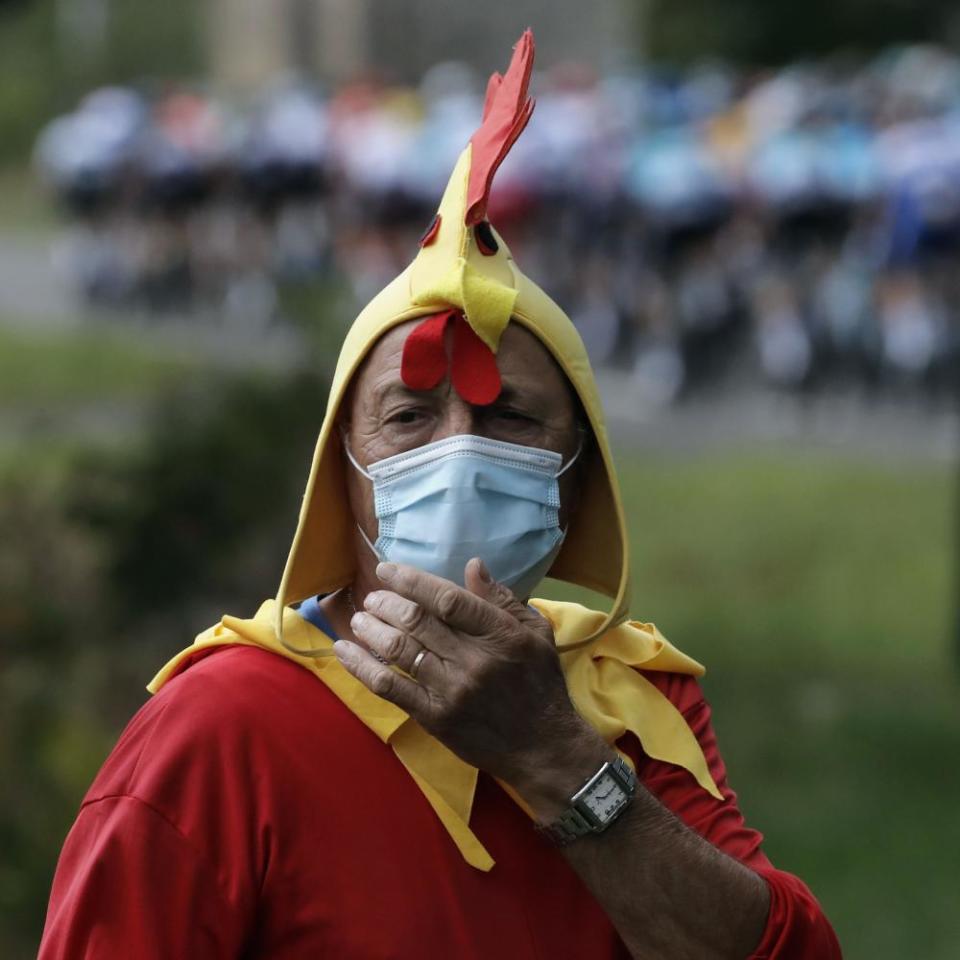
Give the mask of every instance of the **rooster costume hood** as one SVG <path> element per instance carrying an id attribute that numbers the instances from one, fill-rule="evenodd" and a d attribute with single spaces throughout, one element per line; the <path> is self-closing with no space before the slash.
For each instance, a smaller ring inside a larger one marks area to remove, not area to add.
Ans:
<path id="1" fill-rule="evenodd" d="M 554 301 L 517 267 L 505 242 L 485 218 L 494 173 L 530 118 L 534 102 L 526 95 L 533 62 L 533 36 L 528 30 L 519 41 L 506 75 L 493 74 L 488 87 L 482 123 L 459 157 L 436 214 L 412 263 L 362 310 L 346 337 L 339 359 L 294 542 L 277 598 L 280 605 L 337 589 L 353 579 L 353 555 L 350 547 L 354 521 L 346 505 L 343 459 L 335 421 L 352 377 L 375 342 L 394 325 L 424 317 L 407 337 L 400 372 L 407 386 L 423 390 L 434 388 L 449 372 L 443 339 L 447 325 L 453 326 L 449 376 L 457 392 L 470 403 L 487 404 L 496 399 L 501 385 L 495 359 L 502 332 L 510 321 L 523 325 L 546 346 L 576 390 L 595 436 L 600 462 L 591 475 L 562 548 L 548 575 L 596 590 L 614 599 L 611 611 L 596 633 L 624 618 L 628 604 L 628 545 L 621 503 L 597 389 L 584 346 L 571 321 Z"/>
<path id="2" fill-rule="evenodd" d="M 505 242 L 485 217 L 494 173 L 530 119 L 534 104 L 527 94 L 534 56 L 533 34 L 528 30 L 517 44 L 507 72 L 490 77 L 481 124 L 458 159 L 435 216 L 412 263 L 362 310 L 345 338 L 333 380 L 296 531 L 277 596 L 248 620 L 227 616 L 166 665 L 148 686 L 152 693 L 189 665 L 198 652 L 212 646 L 240 644 L 260 646 L 297 662 L 330 688 L 352 713 L 387 744 L 410 773 L 469 864 L 487 871 L 494 863 L 469 826 L 477 773 L 398 708 L 370 692 L 331 656 L 333 640 L 302 617 L 289 605 L 351 584 L 354 574 L 353 532 L 355 523 L 346 494 L 345 462 L 336 423 L 350 381 L 377 340 L 395 325 L 419 318 L 404 344 L 400 376 L 411 389 L 431 389 L 447 377 L 464 400 L 477 405 L 492 403 L 501 389 L 495 354 L 507 323 L 520 323 L 548 349 L 576 391 L 595 437 L 595 452 L 578 508 L 548 575 L 606 594 L 613 602 L 605 614 L 564 602 L 530 601 L 552 624 L 571 697 L 580 713 L 612 744 L 628 731 L 636 735 L 647 755 L 685 767 L 705 790 L 719 797 L 700 747 L 680 713 L 638 669 L 701 675 L 704 668 L 671 646 L 652 625 L 627 620 L 629 580 L 628 545 L 623 510 L 597 388 L 584 346 L 571 321 L 554 301 L 518 269 Z M 444 340 L 451 328 L 449 357 Z"/>

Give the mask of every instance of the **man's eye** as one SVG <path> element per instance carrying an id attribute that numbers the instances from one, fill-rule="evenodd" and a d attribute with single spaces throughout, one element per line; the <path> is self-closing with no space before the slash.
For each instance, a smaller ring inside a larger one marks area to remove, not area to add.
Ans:
<path id="1" fill-rule="evenodd" d="M 502 409 L 495 414 L 499 419 L 523 423 L 532 423 L 533 421 L 531 417 L 519 411 L 510 409 Z"/>
<path id="2" fill-rule="evenodd" d="M 404 425 L 409 425 L 417 423 L 423 418 L 423 412 L 417 409 L 404 409 L 388 417 L 387 423 L 396 423 Z"/>

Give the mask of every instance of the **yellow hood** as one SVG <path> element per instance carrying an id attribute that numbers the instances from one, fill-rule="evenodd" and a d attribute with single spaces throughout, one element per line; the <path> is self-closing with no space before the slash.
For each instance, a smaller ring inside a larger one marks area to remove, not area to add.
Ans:
<path id="1" fill-rule="evenodd" d="M 517 322 L 532 332 L 551 353 L 578 394 L 596 440 L 596 457 L 563 546 L 548 575 L 606 594 L 613 602 L 607 616 L 590 635 L 571 640 L 572 645 L 586 643 L 625 618 L 629 603 L 629 557 L 624 515 L 597 386 L 582 340 L 566 314 L 540 287 L 521 272 L 502 238 L 482 220 L 498 248 L 478 244 L 476 218 L 485 208 L 478 204 L 474 150 L 490 148 L 475 136 L 457 162 L 440 205 L 435 231 L 410 265 L 366 306 L 347 333 L 338 361 L 307 484 L 298 524 L 277 596 L 277 631 L 282 636 L 283 624 L 280 612 L 286 605 L 341 588 L 353 580 L 352 515 L 347 501 L 343 459 L 336 422 L 350 380 L 377 340 L 391 328 L 406 321 L 457 307 L 483 342 L 495 352 L 506 323 Z M 490 81 L 494 99 L 524 72 L 527 77 L 532 59 L 532 35 L 523 35 L 505 79 Z M 483 128 L 497 119 L 497 106 L 489 92 Z M 524 123 L 530 112 L 523 85 L 518 110 Z"/>

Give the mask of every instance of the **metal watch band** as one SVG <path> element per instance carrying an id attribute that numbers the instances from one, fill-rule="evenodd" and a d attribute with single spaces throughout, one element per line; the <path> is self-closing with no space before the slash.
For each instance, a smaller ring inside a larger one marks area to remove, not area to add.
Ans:
<path id="1" fill-rule="evenodd" d="M 607 762 L 571 797 L 568 809 L 556 820 L 548 824 L 537 823 L 537 830 L 557 846 L 566 846 L 581 837 L 591 833 L 601 833 L 611 825 L 623 812 L 636 792 L 637 783 L 636 774 L 619 754 L 616 760 Z M 608 775 L 613 779 L 623 792 L 625 800 L 609 818 L 601 820 L 584 804 L 583 798 L 597 782 Z"/>

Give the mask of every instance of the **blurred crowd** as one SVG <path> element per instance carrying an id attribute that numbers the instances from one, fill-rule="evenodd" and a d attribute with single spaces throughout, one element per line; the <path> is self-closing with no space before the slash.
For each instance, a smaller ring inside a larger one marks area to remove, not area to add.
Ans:
<path id="1" fill-rule="evenodd" d="M 653 68 L 596 76 L 580 65 L 562 65 L 534 79 L 538 109 L 495 181 L 490 215 L 524 268 L 569 311 L 597 363 L 621 366 L 648 400 L 662 404 L 727 378 L 753 373 L 779 389 L 801 393 L 825 387 L 941 397 L 956 388 L 960 335 L 960 60 L 940 48 L 914 47 L 889 51 L 867 62 L 839 58 L 751 74 L 710 63 L 680 72 Z M 446 63 L 429 71 L 416 88 L 363 79 L 329 92 L 292 80 L 241 106 L 189 87 L 151 93 L 125 88 L 97 89 L 43 131 L 36 148 L 37 164 L 68 215 L 57 257 L 84 298 L 97 305 L 133 308 L 155 317 L 171 313 L 265 322 L 277 318 L 283 285 L 318 278 L 346 279 L 361 304 L 410 261 L 458 155 L 478 122 L 484 83 L 463 64 Z"/>

